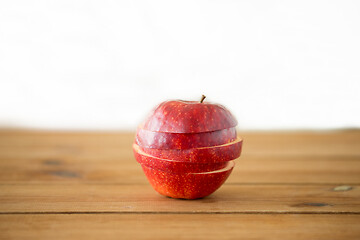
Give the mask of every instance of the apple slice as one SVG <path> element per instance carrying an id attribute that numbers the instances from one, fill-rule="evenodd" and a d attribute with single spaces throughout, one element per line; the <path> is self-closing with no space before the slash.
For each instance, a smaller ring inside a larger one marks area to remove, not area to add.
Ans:
<path id="1" fill-rule="evenodd" d="M 145 153 L 154 157 L 168 160 L 184 162 L 193 163 L 207 163 L 226 162 L 235 159 L 239 157 L 241 153 L 243 140 L 239 137 L 234 141 L 226 144 L 209 147 L 197 148 L 185 149 L 179 150 L 181 149 L 161 149 L 145 148 L 140 146 L 136 144 L 133 144 L 133 149 L 138 151 L 140 150 Z"/>
<path id="2" fill-rule="evenodd" d="M 159 170 L 158 170 L 142 165 L 143 170 L 150 183 L 155 190 L 162 195 L 168 196 L 173 198 L 192 199 L 202 198 L 207 196 L 211 194 L 217 190 L 226 180 L 231 173 L 233 168 L 235 164 L 233 160 L 227 163 L 227 166 L 222 169 L 214 171 L 202 173 L 173 173 L 173 174 Z"/>
<path id="3" fill-rule="evenodd" d="M 237 135 L 236 128 L 232 128 L 215 131 L 198 133 L 174 133 L 154 132 L 139 128 L 137 132 L 136 138 L 136 142 L 139 146 L 147 148 L 164 149 L 185 149 L 202 147 L 206 147 L 225 144 L 235 140 Z"/>
<path id="4" fill-rule="evenodd" d="M 161 170 L 165 172 L 172 173 L 199 173 L 213 171 L 218 170 L 224 168 L 227 164 L 227 162 L 205 163 L 191 163 L 180 161 L 176 161 L 154 157 L 146 153 L 139 149 L 138 145 L 134 145 L 133 149 L 136 160 L 141 164 L 151 168 Z"/>
<path id="5" fill-rule="evenodd" d="M 191 101 L 184 101 L 180 100 L 166 101 L 155 107 L 144 122 L 143 127 L 146 130 L 157 132 L 184 133 L 194 133 L 215 131 L 234 127 L 238 124 L 236 120 L 229 110 L 228 110 L 223 106 L 219 104 L 214 104 L 207 102 L 203 102 L 203 98 L 201 102 Z"/>

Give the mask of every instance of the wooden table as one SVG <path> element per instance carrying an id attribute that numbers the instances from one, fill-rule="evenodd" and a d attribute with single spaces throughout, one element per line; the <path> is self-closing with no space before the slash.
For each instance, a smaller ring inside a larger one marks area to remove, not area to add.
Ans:
<path id="1" fill-rule="evenodd" d="M 179 200 L 167 198 L 157 194 L 148 183 L 140 167 L 133 158 L 131 146 L 134 133 L 92 133 L 84 132 L 70 133 L 31 131 L 0 131 L 0 239 L 204 239 L 360 239 L 360 131 L 356 130 L 323 132 L 267 132 L 241 133 L 244 139 L 243 155 L 238 161 L 232 174 L 224 185 L 211 196 L 198 200 Z"/>

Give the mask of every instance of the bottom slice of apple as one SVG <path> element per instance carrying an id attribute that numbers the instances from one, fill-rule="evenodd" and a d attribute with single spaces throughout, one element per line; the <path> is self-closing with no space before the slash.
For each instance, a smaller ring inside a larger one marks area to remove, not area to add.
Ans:
<path id="1" fill-rule="evenodd" d="M 234 167 L 235 163 L 234 161 L 227 162 L 227 166 L 222 169 L 214 171 L 209 172 L 197 173 L 171 173 L 148 167 L 146 165 L 142 165 L 143 170 L 150 183 L 155 190 L 162 195 L 174 198 L 189 199 L 196 199 L 205 197 L 211 194 L 217 190 L 226 180 L 231 173 Z"/>

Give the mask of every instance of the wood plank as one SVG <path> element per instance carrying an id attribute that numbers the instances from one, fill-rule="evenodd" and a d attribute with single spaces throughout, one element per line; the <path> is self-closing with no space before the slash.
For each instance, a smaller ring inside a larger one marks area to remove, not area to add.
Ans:
<path id="1" fill-rule="evenodd" d="M 142 183 L 146 181 L 139 166 L 134 160 L 131 148 L 133 133 L 63 133 L 23 131 L 12 131 L 0 133 L 0 182 L 39 182 L 43 181 L 62 182 L 112 182 Z M 357 152 L 360 148 L 358 139 L 360 131 L 337 131 L 333 132 L 297 133 L 286 134 L 282 133 L 251 133 L 245 134 L 248 141 L 233 173 L 227 183 L 284 183 L 355 184 L 360 183 L 360 156 Z M 295 154 L 298 144 L 304 150 L 304 154 Z M 326 145 L 329 151 L 323 151 Z M 345 155 L 330 154 L 335 152 Z"/>
<path id="2" fill-rule="evenodd" d="M 325 215 L 311 214 L 299 215 L 287 214 L 283 215 L 245 214 L 220 214 L 215 215 L 203 214 L 167 214 L 163 215 L 155 214 L 140 215 L 136 214 L 55 214 L 36 215 L 31 214 L 27 215 L 0 215 L 0 238 L 5 239 L 88 239 L 195 239 L 295 239 L 316 239 L 320 240 L 337 239 L 346 239 L 351 240 L 360 238 L 360 215 Z"/>
<path id="3" fill-rule="evenodd" d="M 193 201 L 179 200 L 164 197 L 156 193 L 149 185 L 105 184 L 42 184 L 26 184 L 0 185 L 0 212 L 7 213 L 41 212 L 45 213 L 54 212 L 67 212 L 71 213 L 86 212 L 137 212 L 142 213 L 146 212 L 153 213 L 266 213 L 360 213 L 360 186 L 353 186 L 347 191 L 334 191 L 334 186 L 292 185 L 225 185 L 212 195 L 206 198 Z"/>
<path id="4" fill-rule="evenodd" d="M 360 130 L 340 130 L 336 131 L 323 131 L 279 132 L 244 132 L 240 131 L 238 134 L 244 138 L 244 154 L 263 155 L 287 155 L 291 154 L 302 155 L 331 155 L 356 156 L 360 156 Z M 134 139 L 134 132 L 71 132 L 37 131 L 11 131 L 2 130 L 0 133 L 0 147 L 33 147 L 44 146 L 53 147 L 67 151 L 77 151 L 84 146 L 95 148 L 112 147 L 129 149 Z"/>
<path id="5" fill-rule="evenodd" d="M 95 150 L 89 147 L 85 147 L 80 151 L 70 151 L 49 147 L 8 147 L 0 152 L 0 183 L 11 182 L 39 182 L 43 181 L 60 182 L 86 182 L 129 183 L 133 184 L 138 183 L 145 183 L 146 180 L 139 164 L 135 161 L 131 149 L 123 150 L 118 150 L 115 148 L 99 148 Z M 245 154 L 237 160 L 237 165 L 227 182 L 232 184 L 241 183 L 290 183 L 345 184 L 360 184 L 360 156 L 280 156 L 253 155 Z"/>

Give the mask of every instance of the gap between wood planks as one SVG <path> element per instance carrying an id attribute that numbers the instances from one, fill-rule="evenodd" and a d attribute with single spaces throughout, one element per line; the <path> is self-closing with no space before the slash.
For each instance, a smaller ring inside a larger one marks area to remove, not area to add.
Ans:
<path id="1" fill-rule="evenodd" d="M 360 215 L 360 212 L 353 212 L 349 211 L 339 212 L 315 212 L 317 211 L 309 212 L 301 212 L 291 211 L 281 212 L 277 211 L 255 212 L 190 212 L 192 211 L 184 212 L 175 212 L 177 211 L 171 212 L 132 212 L 97 212 L 93 211 L 85 212 L 77 212 L 68 211 L 64 212 L 0 212 L 0 215 L 33 215 L 31 214 L 38 215 L 46 214 L 51 215 L 59 215 L 63 214 L 74 215 L 100 214 L 113 214 L 118 215 L 116 214 L 129 215 L 143 215 L 141 214 L 152 215 L 156 214 L 163 215 L 170 214 L 177 215 L 181 215 L 186 214 L 191 215 L 198 215 L 203 214 L 210 215 L 215 214 L 228 215 L 232 214 L 245 215 L 282 215 L 286 214 L 305 215 L 313 214 L 320 215 Z"/>
<path id="2" fill-rule="evenodd" d="M 106 185 L 104 186 L 111 185 L 118 185 L 127 186 L 125 185 L 133 186 L 137 185 L 144 186 L 148 186 L 150 187 L 149 183 L 145 182 L 141 183 L 133 183 L 111 182 L 92 181 L 82 182 L 83 181 L 75 182 L 71 182 L 57 181 L 51 182 L 33 181 L 35 182 L 29 181 L 15 181 L 13 182 L 0 182 L 0 186 L 3 185 L 60 185 Z M 251 186 L 251 185 L 258 186 L 264 185 L 267 186 L 275 185 L 282 186 L 331 186 L 335 187 L 340 186 L 356 186 L 360 185 L 360 182 L 348 183 L 349 182 L 339 183 L 321 183 L 313 182 L 315 183 L 308 182 L 304 183 L 294 182 L 295 183 L 289 182 L 270 182 L 272 183 L 266 182 L 243 183 L 232 182 L 226 183 L 226 185 Z"/>

